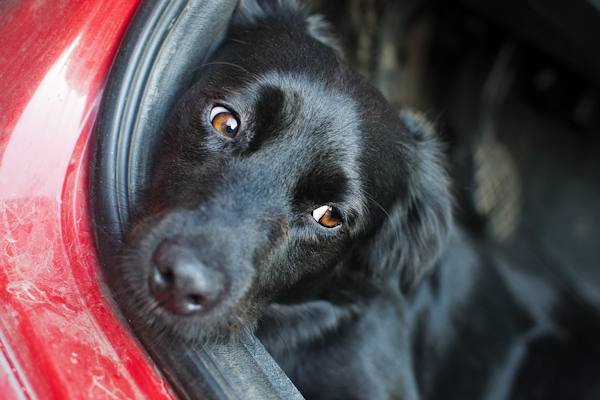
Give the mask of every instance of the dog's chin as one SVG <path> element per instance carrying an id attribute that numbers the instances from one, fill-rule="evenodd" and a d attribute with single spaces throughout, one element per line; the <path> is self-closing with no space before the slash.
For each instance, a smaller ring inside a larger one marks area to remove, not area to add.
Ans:
<path id="1" fill-rule="evenodd" d="M 246 332 L 253 332 L 256 325 L 256 318 L 241 317 L 237 314 L 232 313 L 228 315 L 211 314 L 210 316 L 196 317 L 174 315 L 166 311 L 162 312 L 156 312 L 155 315 L 144 318 L 142 323 L 136 329 L 144 329 L 143 335 L 150 338 L 154 341 L 171 340 L 175 339 L 192 345 L 211 343 L 220 343 L 237 340 L 241 333 Z"/>

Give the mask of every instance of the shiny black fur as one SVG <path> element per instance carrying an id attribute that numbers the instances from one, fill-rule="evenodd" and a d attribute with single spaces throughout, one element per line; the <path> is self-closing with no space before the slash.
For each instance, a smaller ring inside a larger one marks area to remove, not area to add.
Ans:
<path id="1" fill-rule="evenodd" d="M 444 399 L 563 398 L 586 398 L 585 393 L 599 396 L 598 385 L 580 384 L 599 364 L 582 361 L 597 359 L 598 347 L 589 332 L 597 332 L 597 324 L 586 314 L 569 316 L 576 321 L 564 324 L 563 293 L 540 275 L 522 272 L 495 258 L 480 255 L 461 233 L 452 233 L 448 184 L 438 144 L 427 122 L 411 112 L 394 110 L 377 90 L 345 64 L 339 48 L 321 19 L 309 16 L 292 1 L 241 1 L 226 39 L 208 63 L 199 68 L 199 79 L 180 100 L 168 121 L 144 217 L 130 232 L 122 265 L 121 303 L 134 322 L 165 335 L 199 342 L 233 335 L 241 329 L 253 329 L 306 397 L 336 399 Z M 147 282 L 152 268 L 152 255 L 161 240 L 180 237 L 204 263 L 224 273 L 228 282 L 224 299 L 209 312 L 181 317 L 164 310 L 150 295 Z M 211 104 L 224 104 L 240 115 L 242 136 L 231 143 L 216 133 L 207 120 Z M 338 207 L 345 221 L 339 229 L 327 230 L 310 218 L 311 210 L 326 203 Z M 589 340 L 571 347 L 574 332 Z M 450 246 L 439 264 L 435 264 L 450 236 Z"/>

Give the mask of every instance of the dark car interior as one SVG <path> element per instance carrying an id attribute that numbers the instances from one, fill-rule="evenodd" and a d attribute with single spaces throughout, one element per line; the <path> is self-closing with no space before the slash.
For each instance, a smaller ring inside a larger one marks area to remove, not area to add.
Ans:
<path id="1" fill-rule="evenodd" d="M 600 214 L 599 142 L 600 122 L 600 53 L 595 49 L 600 32 L 600 6 L 594 1 L 558 2 L 535 1 L 449 2 L 416 0 L 403 2 L 358 1 L 345 5 L 321 1 L 322 10 L 343 34 L 344 43 L 354 64 L 370 77 L 393 103 L 411 106 L 424 111 L 437 125 L 438 131 L 449 147 L 454 194 L 458 199 L 454 216 L 474 234 L 488 241 L 514 261 L 553 270 L 567 284 L 573 284 L 577 292 L 598 304 L 600 273 L 598 269 L 597 231 Z"/>
<path id="2" fill-rule="evenodd" d="M 513 265 L 551 276 L 581 307 L 598 309 L 600 276 L 597 239 L 600 216 L 599 134 L 600 126 L 599 57 L 593 43 L 600 36 L 598 20 L 600 8 L 593 2 L 439 2 L 415 2 L 391 5 L 381 2 L 371 11 L 348 10 L 346 16 L 337 20 L 344 32 L 360 32 L 354 36 L 345 33 L 345 37 L 352 38 L 354 60 L 378 85 L 388 97 L 423 110 L 437 123 L 438 131 L 448 146 L 455 199 L 455 217 L 479 242 L 483 252 L 492 257 L 501 257 Z M 540 342 L 538 346 L 543 356 L 533 357 L 527 364 L 532 371 L 544 371 L 550 366 L 564 361 L 565 354 L 554 343 Z M 556 392 L 554 398 L 571 398 L 564 393 Z M 356 21 L 353 27 L 347 27 L 353 14 Z M 332 9 L 330 19 L 339 12 Z M 585 375 L 585 369 L 574 373 Z"/>
<path id="3" fill-rule="evenodd" d="M 376 85 L 391 103 L 421 110 L 433 121 L 449 155 L 457 222 L 481 243 L 482 249 L 515 263 L 550 272 L 574 297 L 600 308 L 600 252 L 597 239 L 600 234 L 600 104 L 600 1 L 580 0 L 567 2 L 534 0 L 455 1 L 411 0 L 390 2 L 382 0 L 314 0 L 311 6 L 334 24 L 349 61 Z M 159 134 L 166 114 L 183 90 L 193 82 L 197 67 L 220 42 L 237 0 L 207 1 L 177 1 L 141 4 L 128 31 L 112 69 L 99 116 L 91 180 L 94 218 L 98 221 L 96 235 L 101 260 L 109 278 L 111 261 L 127 226 L 135 219 L 136 202 L 148 179 Z M 142 330 L 135 332 L 181 398 L 302 398 L 256 337 L 248 335 L 243 342 L 189 347 L 175 341 L 168 347 L 156 348 Z"/>

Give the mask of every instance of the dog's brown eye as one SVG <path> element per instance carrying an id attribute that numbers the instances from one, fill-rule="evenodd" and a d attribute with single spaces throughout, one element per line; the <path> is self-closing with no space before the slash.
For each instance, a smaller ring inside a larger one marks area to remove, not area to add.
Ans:
<path id="1" fill-rule="evenodd" d="M 214 129 L 222 135 L 230 139 L 236 138 L 239 130 L 239 120 L 231 111 L 224 107 L 220 106 L 215 106 L 211 109 L 210 116 L 210 122 Z"/>
<path id="2" fill-rule="evenodd" d="M 342 224 L 341 216 L 335 209 L 330 206 L 325 205 L 312 210 L 312 217 L 321 225 L 327 228 L 333 228 Z"/>

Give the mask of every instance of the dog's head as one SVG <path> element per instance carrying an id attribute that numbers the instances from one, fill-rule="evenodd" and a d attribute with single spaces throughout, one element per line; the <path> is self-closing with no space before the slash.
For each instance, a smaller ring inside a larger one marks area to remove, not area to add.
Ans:
<path id="1" fill-rule="evenodd" d="M 438 158 L 438 150 L 426 123 L 412 113 L 398 113 L 366 81 L 346 66 L 320 19 L 308 17 L 291 1 L 269 2 L 268 7 L 259 2 L 242 2 L 223 45 L 200 70 L 199 79 L 178 102 L 165 128 L 153 185 L 148 194 L 147 215 L 131 230 L 122 263 L 121 301 L 128 315 L 191 340 L 211 338 L 256 323 L 266 305 L 287 294 L 304 291 L 316 296 L 326 282 L 334 282 L 338 276 L 357 276 L 368 287 L 386 283 L 406 291 L 436 258 L 450 221 L 446 178 Z M 337 287 L 327 287 L 325 291 L 333 294 Z"/>

